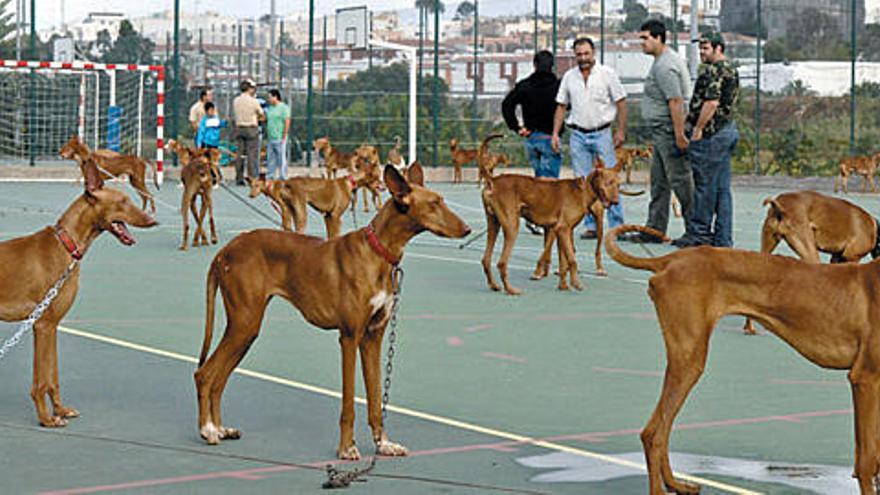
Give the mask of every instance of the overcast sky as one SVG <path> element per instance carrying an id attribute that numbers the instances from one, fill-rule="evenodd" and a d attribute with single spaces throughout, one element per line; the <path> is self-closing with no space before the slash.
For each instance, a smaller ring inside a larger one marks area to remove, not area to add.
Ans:
<path id="1" fill-rule="evenodd" d="M 155 2 L 145 2 L 141 0 L 37 0 L 37 18 L 38 30 L 61 23 L 61 2 L 64 1 L 65 21 L 73 22 L 83 19 L 89 12 L 100 11 L 122 12 L 134 17 L 173 8 L 173 0 L 162 0 Z M 270 12 L 270 0 L 181 0 L 181 9 L 188 12 L 211 10 L 238 17 L 259 17 Z M 316 12 L 320 15 L 332 13 L 336 8 L 366 4 L 373 10 L 383 10 L 409 8 L 414 5 L 415 0 L 376 0 L 362 1 L 344 0 L 315 0 Z M 482 0 L 480 4 L 481 13 L 489 15 L 531 11 L 534 5 L 533 0 Z M 308 8 L 308 0 L 276 0 L 276 9 L 279 14 L 286 14 L 298 11 L 305 12 Z M 573 5 L 583 3 L 583 0 L 558 0 L 558 9 L 563 10 Z M 549 14 L 552 4 L 550 0 L 538 0 L 539 10 Z M 865 0 L 868 13 L 880 7 L 880 0 Z M 444 0 L 448 11 L 453 11 L 459 0 Z M 622 4 L 622 0 L 606 0 L 609 7 Z M 659 3 L 666 0 L 642 0 L 642 2 Z M 11 2 L 8 8 L 14 8 L 16 2 Z"/>

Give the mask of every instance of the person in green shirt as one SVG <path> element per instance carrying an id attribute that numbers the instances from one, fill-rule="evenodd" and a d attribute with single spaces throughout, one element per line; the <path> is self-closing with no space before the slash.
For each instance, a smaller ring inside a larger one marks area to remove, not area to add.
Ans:
<path id="1" fill-rule="evenodd" d="M 271 89 L 268 95 L 269 106 L 266 111 L 267 145 L 266 155 L 268 179 L 286 179 L 288 171 L 287 154 L 287 145 L 290 127 L 290 107 L 282 101 L 280 91 L 276 89 Z M 280 175 L 276 177 L 276 169 Z"/>

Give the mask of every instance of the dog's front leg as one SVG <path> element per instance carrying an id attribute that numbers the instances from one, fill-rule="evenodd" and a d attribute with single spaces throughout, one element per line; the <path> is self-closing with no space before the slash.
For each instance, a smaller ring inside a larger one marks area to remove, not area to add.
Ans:
<path id="1" fill-rule="evenodd" d="M 353 433 L 355 414 L 354 404 L 355 388 L 356 355 L 358 346 L 351 331 L 340 329 L 340 336 L 339 341 L 341 349 L 342 373 L 342 407 L 339 424 L 340 428 L 340 438 L 337 453 L 337 458 L 345 460 L 359 460 L 361 456 L 355 444 Z"/>
<path id="2" fill-rule="evenodd" d="M 53 399 L 53 404 L 56 398 L 60 407 L 60 393 L 57 388 L 57 382 L 52 379 L 57 377 L 57 349 L 55 344 L 57 329 L 57 321 L 48 321 L 44 318 L 36 322 L 34 326 L 34 350 L 33 379 L 31 395 L 35 405 L 39 423 L 45 427 L 62 427 L 67 425 L 67 421 L 59 415 L 50 414 L 46 402 L 47 395 Z"/>
<path id="3" fill-rule="evenodd" d="M 381 362 L 381 346 L 384 328 L 370 331 L 361 342 L 359 347 L 361 355 L 362 369 L 366 390 L 368 410 L 368 421 L 372 430 L 373 438 L 377 454 L 387 456 L 404 456 L 408 454 L 408 449 L 402 445 L 390 441 L 384 428 L 382 415 Z"/>

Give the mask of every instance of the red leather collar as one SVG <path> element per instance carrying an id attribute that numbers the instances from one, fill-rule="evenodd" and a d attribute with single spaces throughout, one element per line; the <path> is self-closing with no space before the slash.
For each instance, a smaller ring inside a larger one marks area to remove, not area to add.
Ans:
<path id="1" fill-rule="evenodd" d="M 53 226 L 55 234 L 64 247 L 70 254 L 73 259 L 78 260 L 82 260 L 83 254 L 78 247 L 73 239 L 69 235 L 64 228 L 58 225 Z"/>
<path id="2" fill-rule="evenodd" d="M 382 245 L 376 233 L 371 224 L 368 224 L 364 229 L 369 244 L 374 251 L 387 262 L 393 266 L 397 266 L 401 260 L 401 258 L 396 258 Z"/>
<path id="3" fill-rule="evenodd" d="M 353 177 L 352 175 L 347 175 L 348 180 L 352 189 L 357 189 L 357 182 Z"/>

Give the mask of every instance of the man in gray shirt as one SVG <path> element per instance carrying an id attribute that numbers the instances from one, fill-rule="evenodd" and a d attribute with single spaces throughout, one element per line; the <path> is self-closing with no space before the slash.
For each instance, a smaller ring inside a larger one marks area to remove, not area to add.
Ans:
<path id="1" fill-rule="evenodd" d="M 650 19 L 641 26 L 639 35 L 643 52 L 655 58 L 644 84 L 644 95 L 641 107 L 644 125 L 648 127 L 654 148 L 650 188 L 651 196 L 647 226 L 664 233 L 668 226 L 671 192 L 675 193 L 681 204 L 686 233 L 688 233 L 693 200 L 694 186 L 692 172 L 685 160 L 688 140 L 685 134 L 686 106 L 689 99 L 691 86 L 688 68 L 684 60 L 666 46 L 666 26 L 658 19 Z M 645 234 L 639 234 L 629 238 L 638 242 L 659 242 L 660 240 Z"/>

